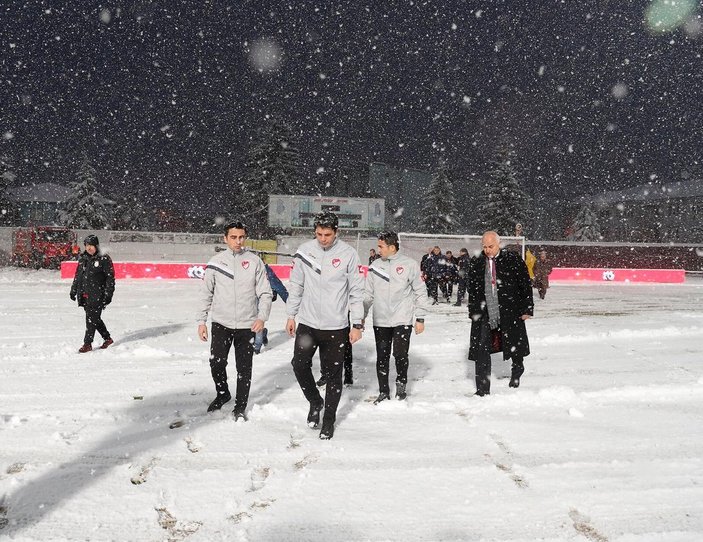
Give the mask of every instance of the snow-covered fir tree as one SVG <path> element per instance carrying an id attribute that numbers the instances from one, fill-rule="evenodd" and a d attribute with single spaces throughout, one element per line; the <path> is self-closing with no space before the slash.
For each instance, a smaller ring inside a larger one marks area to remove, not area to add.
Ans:
<path id="1" fill-rule="evenodd" d="M 426 233 L 447 234 L 458 233 L 461 226 L 455 202 L 454 188 L 449 176 L 445 165 L 441 165 L 438 171 L 434 173 L 424 201 L 422 216 L 419 226 L 420 230 Z"/>
<path id="2" fill-rule="evenodd" d="M 12 166 L 8 157 L 4 155 L 0 157 L 0 225 L 7 226 L 13 224 L 14 214 L 14 206 L 9 196 L 9 187 L 16 177 Z"/>
<path id="3" fill-rule="evenodd" d="M 524 224 L 529 221 L 531 200 L 520 186 L 515 159 L 515 152 L 510 148 L 506 146 L 499 148 L 490 164 L 485 183 L 478 197 L 473 224 L 473 233 L 478 234 L 491 229 L 501 235 L 514 235 L 516 223 Z"/>
<path id="4" fill-rule="evenodd" d="M 118 198 L 113 209 L 111 227 L 116 230 L 147 231 L 153 230 L 155 226 L 155 219 L 153 213 L 142 205 L 139 201 L 136 196 L 129 195 L 124 197 Z"/>
<path id="5" fill-rule="evenodd" d="M 598 217 L 589 204 L 585 204 L 576 216 L 572 224 L 572 232 L 567 239 L 573 241 L 600 241 L 602 238 L 598 221 Z"/>
<path id="6" fill-rule="evenodd" d="M 246 153 L 244 170 L 237 180 L 238 194 L 232 203 L 232 216 L 244 220 L 252 231 L 262 232 L 266 230 L 268 217 L 268 196 L 272 194 L 307 194 L 308 187 L 303 183 L 300 173 L 300 160 L 296 136 L 290 126 L 280 120 L 270 119 L 265 124 L 257 129 L 251 139 Z"/>
<path id="7" fill-rule="evenodd" d="M 64 203 L 59 213 L 59 222 L 68 227 L 83 229 L 102 229 L 110 224 L 111 206 L 112 202 L 100 194 L 97 189 L 97 173 L 88 156 L 84 155 L 75 181 L 69 185 L 71 192 L 68 198 Z"/>

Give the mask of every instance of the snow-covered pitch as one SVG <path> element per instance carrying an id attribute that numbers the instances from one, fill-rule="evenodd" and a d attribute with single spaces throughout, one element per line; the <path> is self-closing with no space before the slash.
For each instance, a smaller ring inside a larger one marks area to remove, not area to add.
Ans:
<path id="1" fill-rule="evenodd" d="M 684 285 L 584 284 L 555 283 L 527 325 L 532 347 L 520 389 L 509 389 L 507 379 L 493 379 L 491 397 L 474 398 L 473 364 L 467 362 L 468 326 L 466 307 L 435 306 L 426 320 L 426 333 L 412 338 L 408 401 L 369 402 L 377 393 L 373 332 L 369 329 L 354 350 L 355 385 L 343 391 L 334 440 L 323 441 L 305 423 L 307 405 L 290 368 L 293 341 L 284 334 L 284 304 L 277 300 L 269 323 L 269 348 L 256 357 L 248 423 L 234 423 L 230 408 L 207 416 L 205 410 L 214 393 L 208 362 L 208 344 L 198 341 L 194 316 L 198 281 L 120 281 L 104 318 L 116 341 L 108 350 L 79 354 L 85 315 L 68 298 L 70 282 L 58 280 L 56 272 L 4 269 L 0 278 L 0 537 L 25 541 L 73 540 L 396 541 L 492 540 L 689 541 L 703 541 L 703 281 L 691 280 Z M 493 360 L 496 372 L 508 374 L 504 362 Z M 175 420 L 184 420 L 182 427 L 168 428 Z"/>

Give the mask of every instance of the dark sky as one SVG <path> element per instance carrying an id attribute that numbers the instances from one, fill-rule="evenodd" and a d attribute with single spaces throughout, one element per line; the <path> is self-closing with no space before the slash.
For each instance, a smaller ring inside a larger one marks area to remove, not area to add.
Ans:
<path id="1" fill-rule="evenodd" d="M 527 191 L 551 195 L 589 193 L 635 185 L 654 179 L 668 181 L 701 174 L 703 110 L 701 7 L 697 2 L 679 26 L 665 32 L 650 31 L 646 19 L 653 2 L 635 1 L 397 1 L 339 2 L 309 1 L 166 0 L 104 3 L 15 0 L 2 5 L 0 114 L 1 152 L 12 161 L 18 182 L 69 182 L 84 150 L 93 158 L 105 191 L 112 195 L 138 191 L 150 204 L 165 201 L 210 203 L 241 166 L 247 138 L 268 114 L 290 121 L 299 135 L 305 175 L 331 179 L 339 168 L 361 168 L 372 159 L 407 167 L 434 168 L 444 159 L 458 180 L 480 178 L 491 150 L 500 144 L 514 144 Z M 257 70 L 253 58 L 259 48 L 279 48 L 282 58 L 276 70 Z"/>

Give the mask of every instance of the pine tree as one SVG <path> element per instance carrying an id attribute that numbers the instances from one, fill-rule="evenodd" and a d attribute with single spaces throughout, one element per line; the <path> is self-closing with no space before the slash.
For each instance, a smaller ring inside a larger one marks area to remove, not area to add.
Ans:
<path id="1" fill-rule="evenodd" d="M 155 225 L 153 213 L 145 208 L 139 201 L 136 196 L 129 195 L 118 199 L 114 207 L 111 225 L 113 229 L 130 231 L 149 231 L 154 229 Z"/>
<path id="2" fill-rule="evenodd" d="M 232 203 L 232 216 L 245 221 L 252 231 L 266 232 L 268 219 L 268 195 L 273 194 L 305 194 L 306 186 L 302 183 L 299 168 L 300 159 L 296 139 L 291 128 L 285 123 L 271 119 L 266 124 L 256 130 L 250 142 L 245 159 L 244 169 L 236 184 L 240 195 Z"/>
<path id="3" fill-rule="evenodd" d="M 455 202 L 454 188 L 446 168 L 443 164 L 433 175 L 423 207 L 423 215 L 420 221 L 420 231 L 427 233 L 448 234 L 457 233 L 461 227 Z"/>
<path id="4" fill-rule="evenodd" d="M 476 234 L 489 230 L 495 231 L 501 235 L 514 235 L 516 223 L 524 224 L 529 221 L 531 199 L 522 189 L 519 184 L 514 151 L 507 147 L 501 147 L 497 151 L 495 156 L 491 163 L 483 189 L 477 199 L 476 213 L 473 228 Z"/>
<path id="5" fill-rule="evenodd" d="M 13 202 L 10 200 L 9 191 L 10 184 L 16 177 L 11 164 L 9 157 L 2 155 L 0 159 L 0 225 L 5 226 L 12 225 L 14 221 L 14 214 L 15 210 Z"/>
<path id="6" fill-rule="evenodd" d="M 602 238 L 597 216 L 589 204 L 585 204 L 579 211 L 572 224 L 572 233 L 568 239 L 572 241 L 600 241 Z"/>
<path id="7" fill-rule="evenodd" d="M 70 184 L 71 193 L 59 213 L 59 221 L 67 227 L 83 229 L 102 229 L 110 223 L 110 207 L 112 202 L 98 193 L 97 186 L 97 173 L 88 157 L 84 156 L 75 181 Z"/>

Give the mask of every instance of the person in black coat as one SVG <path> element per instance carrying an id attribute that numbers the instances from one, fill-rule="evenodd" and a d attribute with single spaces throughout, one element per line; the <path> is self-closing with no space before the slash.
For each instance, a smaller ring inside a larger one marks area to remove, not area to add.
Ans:
<path id="1" fill-rule="evenodd" d="M 111 303 L 115 287 L 114 268 L 111 258 L 106 254 L 102 254 L 99 249 L 99 241 L 96 235 L 89 235 L 84 239 L 85 250 L 80 257 L 70 292 L 70 298 L 84 308 L 86 316 L 86 329 L 83 344 L 77 352 L 84 353 L 92 350 L 92 343 L 97 329 L 104 341 L 100 348 L 105 349 L 114 342 L 101 317 L 103 309 Z"/>
<path id="2" fill-rule="evenodd" d="M 471 258 L 466 248 L 461 248 L 459 252 L 459 256 L 457 260 L 457 281 L 458 285 L 456 306 L 461 306 L 463 302 L 464 297 L 466 294 L 469 276 L 469 270 Z"/>
<path id="3" fill-rule="evenodd" d="M 438 304 L 438 286 L 441 290 L 446 299 L 446 284 L 443 279 L 446 271 L 446 261 L 439 246 L 434 246 L 425 263 L 426 284 L 429 298 L 433 299 L 432 305 Z"/>
<path id="4" fill-rule="evenodd" d="M 500 238 L 496 232 L 486 231 L 482 239 L 483 254 L 476 257 L 469 268 L 469 314 L 471 321 L 471 331 L 469 359 L 476 362 L 476 395 L 481 396 L 490 394 L 491 352 L 502 352 L 504 360 L 512 359 L 512 371 L 509 387 L 517 388 L 520 384 L 520 378 L 524 372 L 523 360 L 530 353 L 525 321 L 532 316 L 534 307 L 530 277 L 526 265 L 519 255 L 507 250 L 500 250 Z"/>

